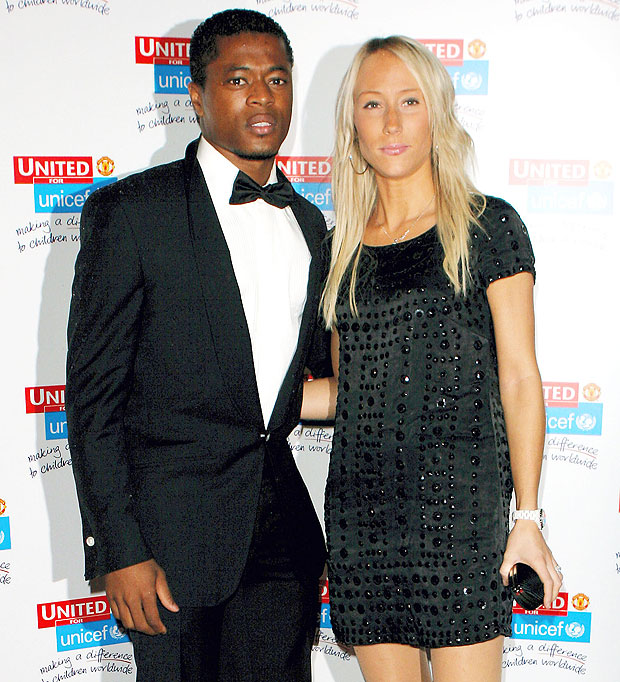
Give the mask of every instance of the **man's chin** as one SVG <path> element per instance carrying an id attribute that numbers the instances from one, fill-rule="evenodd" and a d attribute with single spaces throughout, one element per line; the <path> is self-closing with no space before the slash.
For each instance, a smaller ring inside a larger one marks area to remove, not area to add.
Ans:
<path id="1" fill-rule="evenodd" d="M 272 159 L 278 154 L 278 150 L 245 151 L 240 150 L 235 150 L 234 153 L 235 155 L 244 160 L 252 161 L 253 160 L 260 161 L 264 161 Z"/>

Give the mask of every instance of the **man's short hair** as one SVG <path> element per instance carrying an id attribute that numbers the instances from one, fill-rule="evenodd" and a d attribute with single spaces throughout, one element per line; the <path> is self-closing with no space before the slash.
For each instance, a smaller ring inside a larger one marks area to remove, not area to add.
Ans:
<path id="1" fill-rule="evenodd" d="M 203 22 L 195 29 L 190 42 L 190 70 L 192 81 L 203 87 L 206 79 L 206 66 L 218 56 L 218 36 L 231 36 L 247 32 L 260 33 L 274 35 L 282 40 L 289 63 L 293 66 L 293 53 L 288 37 L 279 24 L 269 17 L 257 11 L 242 9 L 230 9 L 215 14 Z"/>

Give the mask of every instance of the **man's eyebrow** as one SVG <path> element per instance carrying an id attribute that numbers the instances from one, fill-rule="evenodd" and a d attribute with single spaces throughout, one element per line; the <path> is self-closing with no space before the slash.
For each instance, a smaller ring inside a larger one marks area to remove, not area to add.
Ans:
<path id="1" fill-rule="evenodd" d="M 250 71 L 252 67 L 245 65 L 232 65 L 226 68 L 226 73 L 234 71 Z M 268 73 L 279 71 L 290 72 L 290 66 L 286 65 L 273 65 L 267 69 Z"/>

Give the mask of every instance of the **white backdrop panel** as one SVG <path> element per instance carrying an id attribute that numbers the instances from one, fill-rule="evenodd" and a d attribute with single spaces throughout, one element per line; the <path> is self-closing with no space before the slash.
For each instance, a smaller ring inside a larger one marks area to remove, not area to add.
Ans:
<path id="1" fill-rule="evenodd" d="M 328 160 L 333 142 L 333 108 L 337 86 L 356 48 L 370 36 L 402 33 L 428 41 L 448 64 L 457 92 L 458 114 L 478 146 L 478 187 L 513 203 L 529 227 L 537 258 L 536 305 L 539 359 L 548 401 L 548 431 L 541 497 L 550 519 L 547 535 L 565 575 L 563 594 L 550 613 L 514 614 L 515 638 L 505 641 L 505 682 L 587 679 L 597 682 L 618 681 L 615 624 L 620 570 L 618 428 L 620 374 L 617 357 L 617 259 L 619 240 L 616 178 L 620 160 L 616 115 L 620 107 L 620 0 L 439 0 L 431 4 L 417 0 L 247 0 L 236 5 L 262 11 L 276 18 L 288 33 L 295 52 L 295 107 L 291 132 L 281 152 L 297 186 L 332 219 L 328 166 L 308 163 Z M 86 681 L 135 680 L 132 649 L 114 623 L 105 619 L 106 606 L 82 579 L 81 534 L 63 415 L 65 332 L 73 264 L 79 245 L 79 207 L 93 186 L 178 157 L 198 130 L 182 84 L 187 72 L 182 41 L 205 16 L 233 5 L 223 1 L 170 3 L 158 0 L 3 0 L 0 10 L 3 105 L 0 110 L 3 139 L 0 167 L 2 217 L 0 268 L 5 315 L 2 456 L 0 463 L 0 674 L 9 681 L 55 682 L 78 677 Z M 321 517 L 332 430 L 315 427 L 296 430 L 290 441 Z M 333 640 L 326 600 L 313 659 L 316 682 L 361 682 L 355 657 Z M 166 50 L 173 63 L 152 63 L 154 49 Z"/>

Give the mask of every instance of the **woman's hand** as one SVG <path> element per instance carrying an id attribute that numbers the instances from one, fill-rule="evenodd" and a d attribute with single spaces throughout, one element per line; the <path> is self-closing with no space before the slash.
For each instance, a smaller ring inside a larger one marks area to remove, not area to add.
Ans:
<path id="1" fill-rule="evenodd" d="M 536 522 L 528 520 L 517 520 L 509 536 L 500 571 L 504 585 L 508 586 L 510 570 L 517 563 L 525 563 L 535 570 L 542 581 L 544 586 L 544 606 L 549 609 L 558 595 L 562 582 L 562 576 L 559 572 L 559 568 Z"/>

